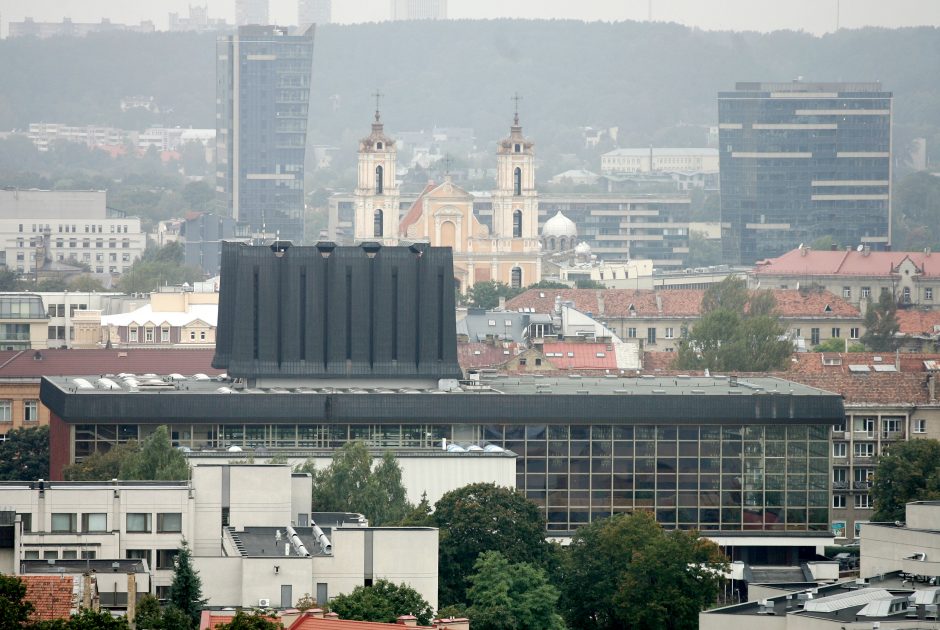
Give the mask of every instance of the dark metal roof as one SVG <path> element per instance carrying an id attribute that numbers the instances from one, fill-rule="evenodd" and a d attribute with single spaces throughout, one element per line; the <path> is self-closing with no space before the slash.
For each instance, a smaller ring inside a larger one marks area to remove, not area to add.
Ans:
<path id="1" fill-rule="evenodd" d="M 276 247 L 249 246 L 241 243 L 223 243 L 217 345 L 213 365 L 238 378 L 457 378 L 461 373 L 457 362 L 452 250 L 419 244 L 408 247 L 382 247 L 373 242 L 357 247 L 339 247 L 327 242 L 311 247 L 287 246 Z"/>

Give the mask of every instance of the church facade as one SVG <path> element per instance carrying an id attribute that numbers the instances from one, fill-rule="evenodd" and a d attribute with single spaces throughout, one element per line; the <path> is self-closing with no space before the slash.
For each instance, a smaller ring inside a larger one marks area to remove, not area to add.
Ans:
<path id="1" fill-rule="evenodd" d="M 536 190 L 533 143 L 524 137 L 517 113 L 508 136 L 499 142 L 497 148 L 497 182 L 493 194 L 493 229 L 480 222 L 473 212 L 474 196 L 446 177 L 442 183 L 429 183 L 399 222 L 397 215 L 400 196 L 395 178 L 396 143 L 385 134 L 377 112 L 371 135 L 360 142 L 355 228 L 356 242 L 377 241 L 390 246 L 402 242 L 425 242 L 434 247 L 451 247 L 453 254 L 455 279 L 462 293 L 478 282 L 493 280 L 515 287 L 523 287 L 541 281 L 541 245 L 538 232 L 538 195 Z"/>

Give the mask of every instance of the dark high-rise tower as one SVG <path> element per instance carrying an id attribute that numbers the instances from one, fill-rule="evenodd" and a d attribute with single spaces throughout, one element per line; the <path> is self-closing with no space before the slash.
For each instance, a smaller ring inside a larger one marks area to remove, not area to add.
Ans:
<path id="1" fill-rule="evenodd" d="M 793 83 L 737 83 L 735 91 L 718 93 L 722 240 L 725 262 L 748 264 L 764 258 L 777 256 L 799 245 L 828 235 L 841 246 L 867 245 L 876 250 L 890 244 L 891 182 L 891 125 L 892 93 L 882 91 L 881 83 Z"/>
<path id="2" fill-rule="evenodd" d="M 222 210 L 235 218 L 241 229 L 300 241 L 303 236 L 304 186 L 304 165 L 314 32 L 313 26 L 301 35 L 289 35 L 286 28 L 271 26 L 248 26 L 239 28 L 237 34 L 220 38 L 217 43 L 217 182 Z"/>

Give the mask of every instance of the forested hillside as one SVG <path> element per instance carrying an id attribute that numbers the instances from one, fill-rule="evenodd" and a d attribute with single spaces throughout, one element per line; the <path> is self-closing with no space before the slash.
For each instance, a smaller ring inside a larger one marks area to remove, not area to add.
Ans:
<path id="1" fill-rule="evenodd" d="M 358 137 L 368 125 L 373 104 L 370 95 L 378 87 L 385 95 L 383 107 L 390 129 L 417 129 L 433 125 L 472 126 L 481 142 L 489 142 L 504 131 L 511 114 L 510 94 L 519 91 L 526 132 L 552 153 L 577 149 L 579 125 L 621 126 L 621 144 L 702 144 L 701 131 L 684 125 L 715 124 L 717 92 L 743 80 L 881 80 L 895 95 L 895 146 L 903 146 L 911 137 L 926 136 L 935 160 L 940 148 L 940 86 L 935 78 L 940 62 L 940 30 L 935 28 L 847 30 L 820 38 L 790 31 L 769 34 L 705 32 L 670 24 L 495 20 L 491 21 L 408 22 L 323 26 L 317 33 L 312 104 L 312 140 L 318 143 L 344 144 Z M 77 39 L 0 41 L 0 129 L 22 128 L 32 121 L 109 124 L 134 128 L 150 123 L 214 127 L 214 36 L 162 33 L 147 35 L 116 33 Z M 160 115 L 119 111 L 121 96 L 153 94 L 164 110 Z"/>

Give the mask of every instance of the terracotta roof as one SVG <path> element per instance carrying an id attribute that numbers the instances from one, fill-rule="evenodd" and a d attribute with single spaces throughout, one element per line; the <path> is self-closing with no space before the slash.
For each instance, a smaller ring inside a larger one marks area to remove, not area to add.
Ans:
<path id="1" fill-rule="evenodd" d="M 225 371 L 210 367 L 215 351 L 211 349 L 49 349 L 20 351 L 0 364 L 0 378 L 39 378 L 43 376 L 60 376 L 119 373 L 124 372 L 137 374 L 152 373 L 164 375 L 174 373 L 189 375 L 197 373 L 216 375 Z"/>
<path id="2" fill-rule="evenodd" d="M 848 366 L 843 364 L 847 371 L 836 370 L 826 373 L 801 373 L 787 372 L 779 375 L 792 381 L 824 390 L 841 394 L 848 405 L 857 404 L 904 405 L 925 404 L 930 402 L 924 374 L 893 372 L 878 372 L 874 371 L 854 373 L 847 370 Z"/>
<path id="3" fill-rule="evenodd" d="M 288 630 L 389 630 L 393 628 L 399 628 L 407 627 L 400 624 L 392 623 L 371 622 L 324 618 L 304 616 L 297 619 L 294 623 L 289 626 Z M 409 626 L 418 628 L 433 629 L 435 626 Z"/>
<path id="4" fill-rule="evenodd" d="M 900 327 L 899 332 L 905 335 L 920 335 L 933 336 L 938 333 L 937 326 L 940 326 L 940 311 L 931 310 L 927 311 L 916 309 L 898 309 L 896 316 Z"/>
<path id="5" fill-rule="evenodd" d="M 212 630 L 222 625 L 229 624 L 234 618 L 236 613 L 226 611 L 226 612 L 203 610 L 201 613 L 199 630 Z M 278 620 L 274 617 L 268 616 L 264 616 L 265 620 L 277 622 Z"/>
<path id="6" fill-rule="evenodd" d="M 34 621 L 39 621 L 61 619 L 67 619 L 78 607 L 74 590 L 74 576 L 64 574 L 52 576 L 28 575 L 19 577 L 26 584 L 26 592 L 25 599 L 34 605 L 34 611 L 30 617 Z"/>
<path id="7" fill-rule="evenodd" d="M 781 275 L 818 275 L 875 276 L 890 277 L 899 264 L 907 257 L 927 276 L 940 277 L 940 255 L 934 256 L 924 252 L 888 252 L 872 251 L 867 254 L 853 250 L 847 251 L 837 251 L 804 249 L 805 255 L 797 248 L 779 257 L 758 262 L 752 272 L 756 275 L 766 274 Z"/>
<path id="8" fill-rule="evenodd" d="M 820 353 L 809 352 L 805 353 L 793 353 L 788 373 L 823 374 L 848 371 L 848 365 L 893 365 L 900 368 L 900 372 L 909 373 L 921 373 L 926 371 L 924 360 L 940 361 L 940 354 L 934 353 L 906 353 L 880 352 L 842 353 Z M 841 361 L 841 365 L 824 365 L 822 356 L 837 358 Z"/>
<path id="9" fill-rule="evenodd" d="M 407 231 L 410 226 L 415 223 L 422 214 L 423 210 L 423 202 L 426 194 L 435 188 L 436 184 L 429 182 L 420 194 L 404 217 L 400 222 L 399 231 L 399 235 L 403 237 L 407 236 Z"/>
<path id="10" fill-rule="evenodd" d="M 616 371 L 618 367 L 615 350 L 612 346 L 602 343 L 562 342 L 544 343 L 543 352 L 546 359 L 554 366 L 560 369 L 591 370 L 611 370 Z"/>
<path id="11" fill-rule="evenodd" d="M 591 289 L 529 289 L 507 302 L 506 309 L 533 308 L 536 313 L 553 313 L 555 306 L 555 299 L 558 295 L 562 301 L 571 301 L 576 309 L 602 319 L 606 317 L 647 317 L 696 317 L 700 315 L 704 290 L 663 290 L 659 291 L 624 289 L 595 290 Z M 782 317 L 861 317 L 860 310 L 845 300 L 827 291 L 807 291 L 774 289 L 773 293 L 777 304 L 777 309 Z"/>
<path id="12" fill-rule="evenodd" d="M 462 369 L 469 369 L 492 367 L 499 366 L 512 358 L 515 354 L 514 349 L 508 349 L 509 354 L 504 354 L 505 349 L 501 346 L 497 347 L 486 343 L 475 342 L 471 343 L 457 343 L 458 363 Z"/>
<path id="13" fill-rule="evenodd" d="M 643 352 L 643 371 L 648 372 L 669 371 L 674 369 L 673 365 L 676 358 L 676 352 L 649 351 Z"/>

